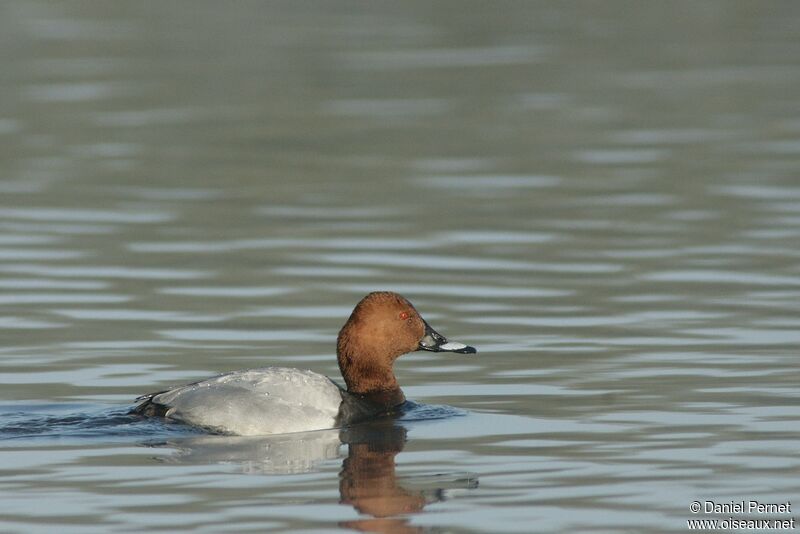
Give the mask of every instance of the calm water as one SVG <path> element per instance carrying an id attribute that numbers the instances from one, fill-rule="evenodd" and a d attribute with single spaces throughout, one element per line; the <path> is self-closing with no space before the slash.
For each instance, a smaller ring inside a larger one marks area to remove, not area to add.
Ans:
<path id="1" fill-rule="evenodd" d="M 800 38 L 800 6 L 796 2 L 576 3 L 389 3 L 43 2 L 19 0 L 0 7 L 0 532 L 280 531 L 669 532 L 686 531 L 692 500 L 800 502 Z M 205 435 L 176 425 L 130 420 L 123 415 L 136 395 L 232 369 L 270 365 L 305 367 L 339 378 L 333 353 L 336 333 L 361 295 L 376 289 L 400 290 L 443 334 L 480 348 L 477 357 L 415 353 L 400 360 L 395 371 L 416 408 L 399 421 L 383 421 L 349 430 L 249 439 Z"/>

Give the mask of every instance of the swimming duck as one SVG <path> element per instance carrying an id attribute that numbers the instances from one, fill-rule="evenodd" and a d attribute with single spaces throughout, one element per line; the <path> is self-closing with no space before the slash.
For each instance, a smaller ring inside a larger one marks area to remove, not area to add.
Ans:
<path id="1" fill-rule="evenodd" d="M 476 349 L 461 343 L 450 341 L 432 329 L 407 299 L 394 292 L 372 292 L 359 302 L 338 334 L 337 343 L 337 358 L 346 389 L 325 376 L 311 371 L 292 368 L 271 367 L 234 371 L 204 380 L 139 397 L 132 413 L 145 416 L 157 416 L 222 433 L 240 435 L 276 434 L 334 428 L 348 425 L 384 414 L 395 413 L 406 400 L 393 372 L 394 361 L 401 355 L 418 350 L 467 354 L 476 353 Z"/>

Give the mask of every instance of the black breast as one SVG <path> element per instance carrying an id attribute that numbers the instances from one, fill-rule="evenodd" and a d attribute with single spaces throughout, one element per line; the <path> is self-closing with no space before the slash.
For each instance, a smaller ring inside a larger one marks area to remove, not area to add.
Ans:
<path id="1" fill-rule="evenodd" d="M 399 389 L 395 390 L 377 392 L 373 394 L 357 394 L 348 392 L 342 389 L 341 391 L 342 401 L 335 422 L 336 427 L 345 426 L 381 416 L 401 413 L 401 408 L 406 399 Z"/>

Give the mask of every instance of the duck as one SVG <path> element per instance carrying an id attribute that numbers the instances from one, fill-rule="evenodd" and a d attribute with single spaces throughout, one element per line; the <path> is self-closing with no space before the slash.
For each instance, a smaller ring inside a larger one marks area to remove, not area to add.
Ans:
<path id="1" fill-rule="evenodd" d="M 232 435 L 255 435 L 280 434 L 346 427 L 369 419 L 401 412 L 406 399 L 393 370 L 395 360 L 405 354 L 418 350 L 464 354 L 473 354 L 478 351 L 472 346 L 449 340 L 434 330 L 405 297 L 392 291 L 376 291 L 368 294 L 359 301 L 338 334 L 336 348 L 338 365 L 345 383 L 344 387 L 328 377 L 310 370 L 281 367 L 269 367 L 239 370 L 138 397 L 130 414 L 145 417 L 159 417 L 216 433 Z"/>

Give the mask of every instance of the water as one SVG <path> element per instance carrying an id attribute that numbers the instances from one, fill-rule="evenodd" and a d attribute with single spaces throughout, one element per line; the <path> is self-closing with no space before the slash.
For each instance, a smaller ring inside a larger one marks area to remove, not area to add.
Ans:
<path id="1" fill-rule="evenodd" d="M 800 283 L 800 8 L 793 2 L 652 3 L 279 3 L 10 1 L 0 8 L 0 453 L 0 530 L 9 532 L 276 531 L 673 532 L 686 530 L 692 500 L 798 502 Z M 333 353 L 336 333 L 361 295 L 376 288 L 402 291 L 439 332 L 480 349 L 476 357 L 415 353 L 400 359 L 395 372 L 417 410 L 400 420 L 289 437 L 237 438 L 204 435 L 179 426 L 126 418 L 125 411 L 139 394 L 233 369 L 271 365 L 298 366 L 339 377 Z"/>

